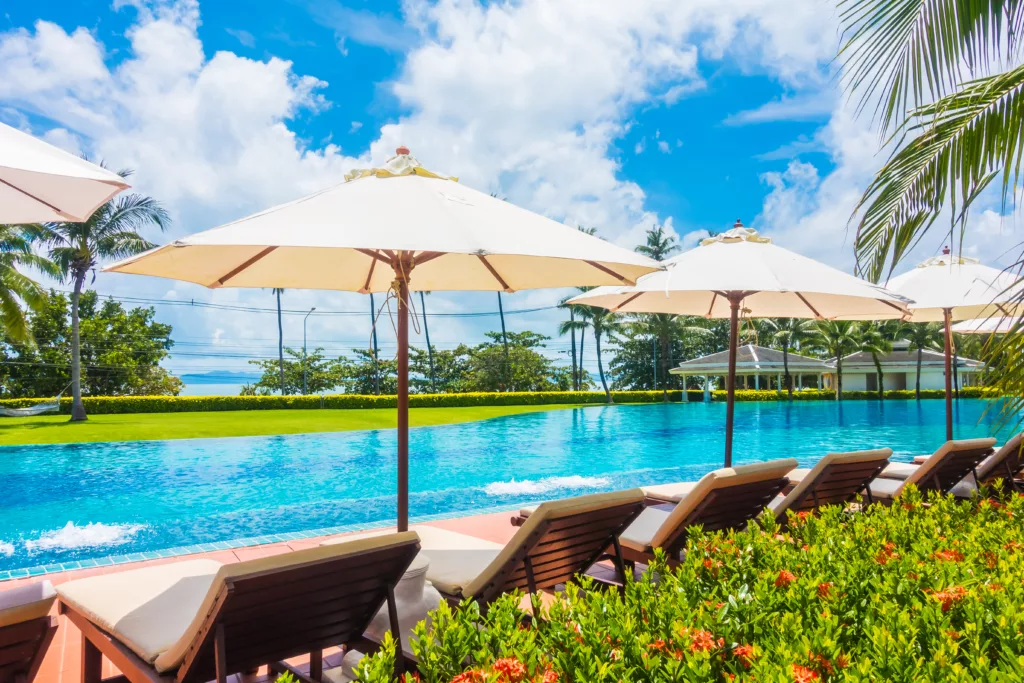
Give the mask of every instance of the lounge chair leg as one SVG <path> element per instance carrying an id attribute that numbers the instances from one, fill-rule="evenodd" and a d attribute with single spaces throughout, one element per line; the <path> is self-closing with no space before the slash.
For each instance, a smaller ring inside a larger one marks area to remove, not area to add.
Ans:
<path id="1" fill-rule="evenodd" d="M 102 653 L 83 633 L 82 638 L 82 664 L 81 679 L 82 683 L 100 683 L 102 680 Z"/>
<path id="2" fill-rule="evenodd" d="M 310 678 L 316 681 L 322 681 L 323 665 L 323 661 L 322 650 L 316 650 L 311 652 L 310 652 L 309 675 Z"/>
<path id="3" fill-rule="evenodd" d="M 215 670 L 217 683 L 227 683 L 227 664 L 225 634 L 223 624 L 217 624 L 215 632 L 214 645 Z"/>
<path id="4" fill-rule="evenodd" d="M 533 596 L 537 593 L 537 589 L 531 560 L 528 554 L 524 559 L 524 568 L 527 580 L 528 588 L 530 596 L 531 608 L 534 618 L 540 618 L 533 603 Z"/>
<path id="5" fill-rule="evenodd" d="M 866 497 L 867 497 L 868 505 L 872 505 L 874 502 L 872 494 L 870 489 L 870 485 L 869 485 L 865 487 Z"/>
<path id="6" fill-rule="evenodd" d="M 405 656 L 402 641 L 402 637 L 393 586 L 388 584 L 387 595 L 387 601 L 389 616 L 390 628 L 395 644 L 396 649 L 395 658 L 395 671 L 396 677 L 400 679 L 405 670 Z"/>
<path id="7" fill-rule="evenodd" d="M 814 501 L 814 506 L 816 510 L 820 507 L 819 498 L 818 494 L 816 490 L 812 490 L 812 497 Z"/>
<path id="8" fill-rule="evenodd" d="M 624 595 L 627 579 L 624 561 L 619 538 L 614 536 L 613 541 L 614 555 L 613 559 L 619 579 L 621 583 L 620 593 Z"/>

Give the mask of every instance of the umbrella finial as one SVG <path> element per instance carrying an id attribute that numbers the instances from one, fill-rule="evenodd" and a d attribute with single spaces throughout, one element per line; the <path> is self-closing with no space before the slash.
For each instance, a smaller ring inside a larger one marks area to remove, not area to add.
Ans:
<path id="1" fill-rule="evenodd" d="M 950 249 L 948 246 L 944 246 L 942 252 L 943 255 L 947 255 L 948 256 L 951 252 L 950 253 Z"/>
<path id="2" fill-rule="evenodd" d="M 734 222 L 733 228 L 740 228 L 744 227 L 741 220 L 737 217 L 735 224 Z"/>
<path id="3" fill-rule="evenodd" d="M 397 147 L 395 151 L 396 155 L 410 155 L 410 150 L 403 145 L 398 147 Z"/>

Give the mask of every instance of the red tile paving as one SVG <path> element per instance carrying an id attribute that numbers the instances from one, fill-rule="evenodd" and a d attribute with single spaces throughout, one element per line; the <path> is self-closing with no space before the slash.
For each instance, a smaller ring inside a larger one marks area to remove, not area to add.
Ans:
<path id="1" fill-rule="evenodd" d="M 51 574 L 44 576 L 0 582 L 0 591 L 45 579 L 56 585 L 69 581 L 95 575 L 198 558 L 211 558 L 226 564 L 249 560 L 317 546 L 327 537 L 323 537 L 199 554 Z M 37 683 L 80 683 L 81 634 L 64 616 L 57 616 L 59 627 L 35 679 Z M 510 539 L 517 529 L 510 524 L 511 511 L 425 523 L 435 526 L 502 543 Z M 259 683 L 267 681 L 266 676 L 232 677 L 232 683 Z M 118 673 L 105 659 L 103 674 L 106 678 Z M 325 667 L 330 664 L 332 651 L 327 651 Z M 301 658 L 294 663 L 301 667 Z"/>

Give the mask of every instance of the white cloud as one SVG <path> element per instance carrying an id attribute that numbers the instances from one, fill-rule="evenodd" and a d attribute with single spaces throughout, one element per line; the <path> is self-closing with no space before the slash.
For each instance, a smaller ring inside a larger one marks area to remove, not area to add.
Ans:
<path id="1" fill-rule="evenodd" d="M 635 144 L 634 149 L 634 154 L 638 155 L 643 153 L 646 147 L 646 137 L 642 137 L 640 141 Z"/>
<path id="2" fill-rule="evenodd" d="M 354 133 L 360 130 L 363 126 L 362 122 L 358 121 L 352 121 L 350 125 L 349 132 Z"/>
<path id="3" fill-rule="evenodd" d="M 663 153 L 671 153 L 671 146 L 667 141 L 663 140 L 658 140 L 658 146 L 659 150 Z"/>
<path id="4" fill-rule="evenodd" d="M 734 126 L 779 121 L 792 121 L 826 119 L 834 111 L 834 99 L 830 91 L 821 91 L 812 93 L 783 98 L 767 102 L 757 108 L 731 114 L 724 119 L 723 124 Z"/>
<path id="5" fill-rule="evenodd" d="M 229 28 L 225 29 L 227 33 L 238 40 L 243 46 L 251 48 L 255 46 L 255 38 L 252 33 L 243 29 L 236 29 Z"/>

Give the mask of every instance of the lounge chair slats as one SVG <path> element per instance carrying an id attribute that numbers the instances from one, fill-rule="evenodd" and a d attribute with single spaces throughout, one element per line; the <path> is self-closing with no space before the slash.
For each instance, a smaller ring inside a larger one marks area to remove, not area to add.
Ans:
<path id="1" fill-rule="evenodd" d="M 977 466 L 994 452 L 992 447 L 996 442 L 993 438 L 954 440 L 945 442 L 935 453 L 930 456 L 903 481 L 879 478 L 871 485 L 870 490 L 873 496 L 884 501 L 888 501 L 900 496 L 907 485 L 913 482 L 922 492 L 935 491 L 946 494 L 970 473 L 973 482 Z"/>
<path id="2" fill-rule="evenodd" d="M 0 683 L 32 681 L 36 674 L 48 647 L 57 629 L 57 621 L 48 615 L 57 596 L 48 580 L 0 592 Z"/>

